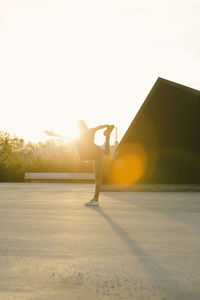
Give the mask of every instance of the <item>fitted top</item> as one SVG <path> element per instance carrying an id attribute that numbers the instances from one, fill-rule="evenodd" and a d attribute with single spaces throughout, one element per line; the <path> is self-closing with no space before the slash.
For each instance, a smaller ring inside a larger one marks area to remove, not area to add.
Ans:
<path id="1" fill-rule="evenodd" d="M 82 160 L 94 160 L 99 154 L 101 150 L 101 148 L 94 143 L 95 132 L 98 130 L 95 128 L 91 128 L 87 130 L 86 130 L 77 138 L 76 142 L 76 146 L 81 159 Z"/>

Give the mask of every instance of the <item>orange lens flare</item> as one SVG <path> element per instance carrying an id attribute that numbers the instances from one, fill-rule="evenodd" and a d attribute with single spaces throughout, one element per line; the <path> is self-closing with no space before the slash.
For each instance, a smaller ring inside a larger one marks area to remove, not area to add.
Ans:
<path id="1" fill-rule="evenodd" d="M 112 169 L 112 178 L 115 184 L 125 185 L 129 185 L 137 183 L 142 177 L 144 175 L 146 168 L 147 160 L 146 153 L 143 147 L 139 144 L 135 143 L 127 146 L 126 147 L 129 151 L 116 160 Z"/>

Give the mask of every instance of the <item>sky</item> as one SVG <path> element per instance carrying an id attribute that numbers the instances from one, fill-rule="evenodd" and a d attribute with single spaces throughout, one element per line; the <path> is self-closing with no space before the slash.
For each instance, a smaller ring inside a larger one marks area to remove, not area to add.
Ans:
<path id="1" fill-rule="evenodd" d="M 15 134 L 19 137 L 31 142 L 44 141 L 50 138 L 43 133 L 45 129 L 52 130 L 71 137 L 77 135 L 76 128 L 76 120 L 84 119 L 90 128 L 102 124 L 113 124 L 117 126 L 120 140 L 142 104 L 157 78 L 161 77 L 200 90 L 200 0 L 152 0 L 34 0 L 0 0 L 0 130 Z M 102 142 L 101 133 L 97 137 L 97 144 Z"/>

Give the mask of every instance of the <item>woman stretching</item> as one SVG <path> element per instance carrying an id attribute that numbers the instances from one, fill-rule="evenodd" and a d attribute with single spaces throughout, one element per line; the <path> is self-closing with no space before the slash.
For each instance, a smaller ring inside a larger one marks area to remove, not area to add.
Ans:
<path id="1" fill-rule="evenodd" d="M 81 160 L 89 161 L 92 160 L 94 169 L 95 181 L 95 193 L 93 198 L 89 202 L 84 205 L 88 206 L 98 206 L 99 204 L 98 200 L 101 187 L 103 164 L 104 153 L 106 156 L 110 151 L 110 135 L 115 126 L 111 125 L 101 125 L 94 128 L 88 128 L 86 124 L 83 120 L 79 120 L 77 123 L 80 135 L 77 139 L 72 139 L 76 144 L 77 149 Z M 107 128 L 106 129 L 103 134 L 105 135 L 105 147 L 104 151 L 100 146 L 98 146 L 94 143 L 94 139 L 96 131 Z M 45 131 L 48 135 L 66 139 L 69 139 L 49 131 Z"/>

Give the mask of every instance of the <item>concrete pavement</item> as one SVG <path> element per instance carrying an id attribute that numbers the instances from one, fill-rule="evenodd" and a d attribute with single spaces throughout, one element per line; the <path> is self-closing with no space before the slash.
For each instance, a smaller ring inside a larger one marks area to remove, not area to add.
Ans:
<path id="1" fill-rule="evenodd" d="M 106 299 L 167 300 L 189 299 L 194 300 L 200 299 L 200 192 L 103 192 L 100 197 L 100 208 L 94 208 L 85 207 L 84 203 L 91 199 L 94 187 L 92 184 L 16 183 L 0 183 L 0 299 L 97 299 L 102 300 Z"/>

